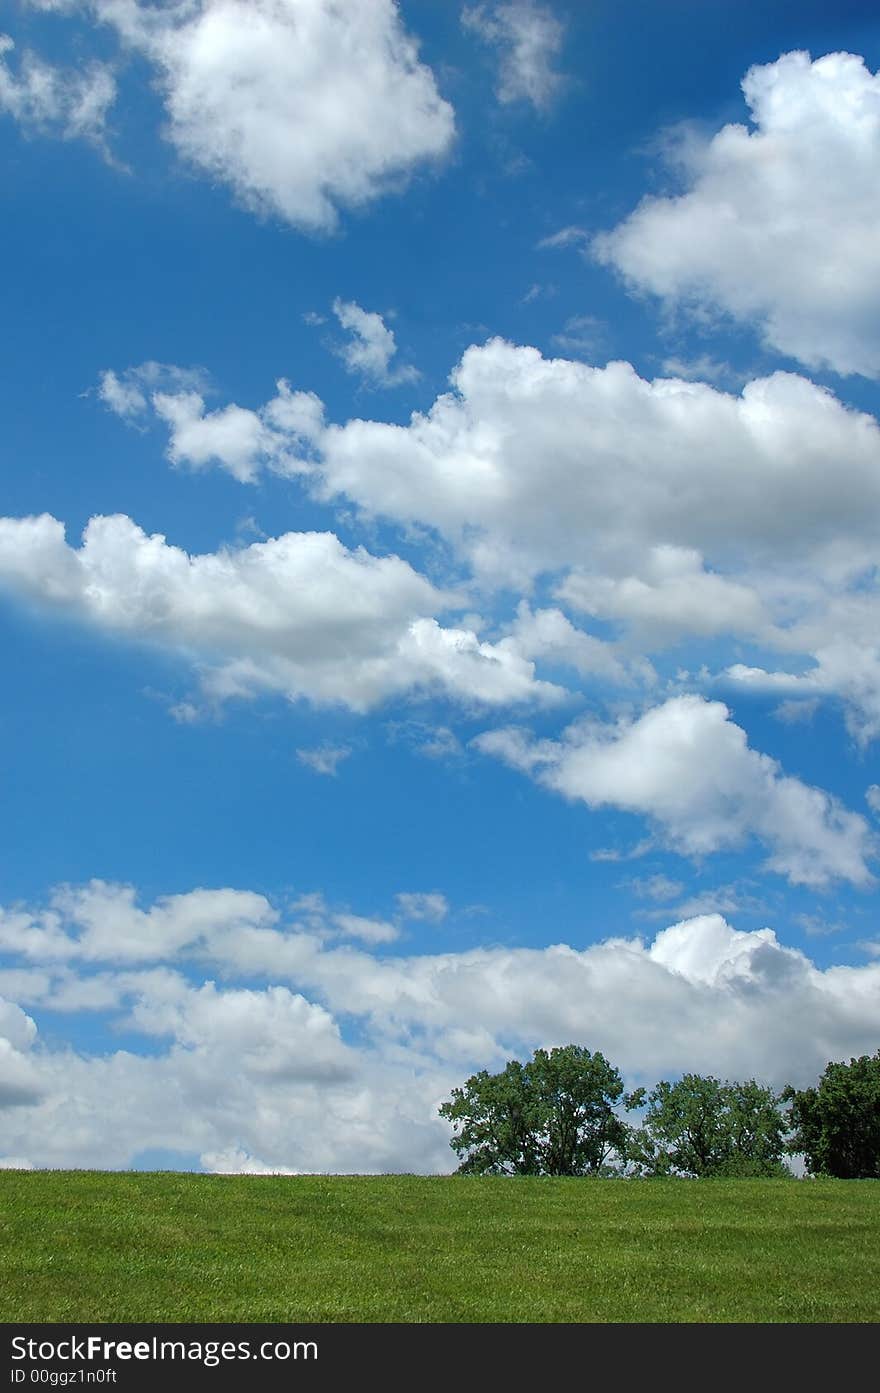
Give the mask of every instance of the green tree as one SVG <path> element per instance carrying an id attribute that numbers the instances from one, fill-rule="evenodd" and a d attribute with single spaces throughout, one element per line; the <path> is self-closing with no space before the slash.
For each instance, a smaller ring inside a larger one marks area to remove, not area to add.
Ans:
<path id="1" fill-rule="evenodd" d="M 439 1114 L 451 1122 L 456 1132 L 449 1142 L 460 1159 L 459 1172 L 531 1175 L 577 1175 L 602 1173 L 614 1157 L 624 1159 L 629 1129 L 614 1111 L 624 1095 L 620 1073 L 600 1054 L 572 1044 L 550 1050 L 538 1049 L 527 1064 L 512 1060 L 497 1075 L 482 1071 L 472 1076 L 439 1107 Z"/>
<path id="2" fill-rule="evenodd" d="M 676 1083 L 660 1082 L 648 1096 L 643 1089 L 629 1099 L 631 1107 L 648 1101 L 641 1129 L 631 1129 L 629 1155 L 637 1171 L 644 1175 L 676 1174 L 695 1177 L 778 1176 L 790 1174 L 784 1164 L 786 1124 L 776 1094 L 752 1080 L 745 1082 L 722 1082 L 712 1076 L 686 1075 Z"/>
<path id="3" fill-rule="evenodd" d="M 788 1115 L 792 1131 L 788 1148 L 791 1153 L 804 1153 L 808 1172 L 848 1179 L 880 1178 L 880 1053 L 879 1049 L 874 1056 L 864 1055 L 846 1062 L 829 1062 L 816 1087 L 798 1090 L 789 1085 L 783 1092 L 782 1099 L 789 1104 Z"/>

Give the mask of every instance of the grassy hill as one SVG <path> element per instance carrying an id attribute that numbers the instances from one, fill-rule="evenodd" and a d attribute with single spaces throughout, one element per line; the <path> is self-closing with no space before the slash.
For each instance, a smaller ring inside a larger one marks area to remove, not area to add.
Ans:
<path id="1" fill-rule="evenodd" d="M 647 1181 L 438 1177 L 222 1177 L 172 1173 L 0 1172 L 0 1321 L 472 1322 L 597 1322 L 642 1321 L 872 1322 L 880 1319 L 880 1184 L 864 1181 Z"/>

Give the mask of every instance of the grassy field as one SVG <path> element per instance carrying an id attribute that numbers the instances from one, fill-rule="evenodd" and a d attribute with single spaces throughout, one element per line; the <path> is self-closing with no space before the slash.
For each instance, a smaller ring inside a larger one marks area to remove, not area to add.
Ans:
<path id="1" fill-rule="evenodd" d="M 723 1181 L 690 1182 L 389 1176 L 381 1177 L 222 1177 L 167 1173 L 5 1172 L 0 1174 L 0 1318 L 4 1321 L 472 1322 L 594 1322 L 645 1321 L 872 1322 L 880 1319 L 880 1185 L 869 1182 Z"/>

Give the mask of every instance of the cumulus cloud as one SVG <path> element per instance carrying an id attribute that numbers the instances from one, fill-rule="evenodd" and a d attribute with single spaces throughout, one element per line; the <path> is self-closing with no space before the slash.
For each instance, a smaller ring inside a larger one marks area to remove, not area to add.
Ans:
<path id="1" fill-rule="evenodd" d="M 312 392 L 294 391 L 285 379 L 277 379 L 275 396 L 254 410 L 234 403 L 209 411 L 205 400 L 212 388 L 204 371 L 149 362 L 117 372 L 109 369 L 100 375 L 97 393 L 108 409 L 128 423 L 139 425 L 151 417 L 168 427 L 167 457 L 173 465 L 199 471 L 212 466 L 222 468 L 243 484 L 255 482 L 263 470 L 286 477 L 311 473 L 315 441 L 319 440 L 325 427 L 323 403 Z"/>
<path id="2" fill-rule="evenodd" d="M 507 587 L 528 592 L 542 575 L 554 581 L 557 607 L 523 608 L 495 657 L 569 665 L 584 675 L 619 681 L 652 680 L 646 657 L 685 640 L 733 636 L 784 654 L 785 687 L 792 695 L 841 697 L 853 735 L 866 742 L 880 730 L 880 651 L 874 638 L 880 618 L 870 579 L 880 560 L 880 426 L 802 376 L 782 372 L 750 381 L 737 394 L 684 378 L 643 379 L 624 361 L 599 368 L 495 339 L 467 350 L 451 377 L 451 389 L 404 425 L 374 418 L 329 425 L 319 398 L 279 382 L 277 396 L 256 411 L 233 405 L 208 412 L 203 387 L 165 377 L 159 390 L 137 370 L 105 384 L 122 414 L 141 413 L 141 401 L 170 427 L 168 453 L 173 462 L 198 469 L 214 462 L 249 483 L 265 469 L 299 477 L 322 503 L 353 502 L 366 520 L 381 516 L 400 526 L 436 529 L 484 590 Z M 611 642 L 574 624 L 566 608 L 612 628 Z M 725 680 L 745 680 L 737 667 Z M 438 636 L 425 628 L 425 647 Z"/>
<path id="3" fill-rule="evenodd" d="M 753 635 L 768 631 L 771 625 L 759 594 L 749 585 L 706 571 L 701 553 L 693 548 L 658 545 L 643 559 L 642 574 L 621 577 L 599 576 L 575 568 L 558 587 L 557 595 L 575 608 L 589 614 L 623 621 L 647 643 L 658 648 L 664 635 L 668 642 L 685 633 L 705 637 L 723 633 Z"/>
<path id="4" fill-rule="evenodd" d="M 535 666 L 509 642 L 487 643 L 469 629 L 442 627 L 431 614 L 461 605 L 455 594 L 440 591 L 397 556 L 375 557 L 361 548 L 349 551 L 333 533 L 290 533 L 236 550 L 191 556 L 159 535 L 148 536 L 126 516 L 91 518 L 79 549 L 67 545 L 63 524 L 47 516 L 0 520 L 0 584 L 22 595 L 62 609 L 113 634 L 168 647 L 197 661 L 205 695 L 217 701 L 269 692 L 365 711 L 393 695 L 432 690 L 469 703 L 494 705 L 520 701 L 556 702 L 564 697 L 563 689 L 535 678 Z"/>
<path id="5" fill-rule="evenodd" d="M 197 391 L 153 393 L 151 400 L 156 416 L 169 427 L 168 457 L 172 463 L 198 470 L 217 464 L 243 483 L 253 482 L 262 468 L 287 476 L 310 471 L 308 459 L 312 442 L 323 427 L 323 406 L 313 393 L 293 391 L 283 378 L 276 383 L 276 396 L 257 410 L 242 408 L 234 403 L 216 411 L 207 411 L 203 396 Z"/>
<path id="6" fill-rule="evenodd" d="M 22 1051 L 30 1049 L 36 1037 L 37 1032 L 35 1022 L 14 1003 L 0 997 L 0 1034 L 12 1048 Z"/>
<path id="7" fill-rule="evenodd" d="M 473 564 L 506 580 L 578 564 L 605 574 L 639 575 L 642 556 L 660 546 L 698 552 L 716 566 L 821 559 L 846 537 L 855 549 L 852 566 L 875 555 L 874 531 L 880 511 L 880 429 L 870 416 L 848 409 L 833 394 L 794 374 L 779 373 L 749 382 L 738 396 L 705 384 L 674 379 L 642 380 L 628 362 L 612 362 L 602 369 L 566 359 L 545 359 L 537 350 L 496 339 L 468 349 L 451 376 L 452 391 L 439 397 L 427 414 L 414 413 L 408 426 L 359 419 L 327 429 L 320 442 L 322 476 L 328 495 L 343 494 L 370 512 L 436 527 L 459 544 Z"/>
<path id="8" fill-rule="evenodd" d="M 491 3 L 466 6 L 461 13 L 464 29 L 499 50 L 499 68 L 496 92 L 502 105 L 526 100 L 539 110 L 547 109 L 565 81 L 554 66 L 562 47 L 565 28 L 549 7 L 534 0 L 506 0 L 506 3 Z"/>
<path id="9" fill-rule="evenodd" d="M 631 663 L 621 659 L 613 644 L 578 629 L 558 607 L 533 610 L 524 599 L 518 607 L 510 638 L 523 656 L 571 668 L 583 675 L 621 685 L 629 685 L 635 680 L 651 681 L 653 674 L 650 664 L 643 662 Z"/>
<path id="10" fill-rule="evenodd" d="M 807 52 L 786 53 L 773 63 L 751 68 L 741 83 L 753 125 L 729 124 L 708 139 L 690 129 L 672 148 L 686 192 L 674 197 L 647 197 L 621 225 L 597 237 L 592 245 L 599 260 L 616 268 L 634 288 L 651 292 L 666 301 L 723 312 L 759 328 L 766 345 L 816 368 L 880 377 L 880 247 L 876 233 L 880 215 L 880 194 L 876 173 L 880 150 L 880 75 L 873 75 L 859 56 L 833 52 L 813 62 Z"/>
<path id="11" fill-rule="evenodd" d="M 549 789 L 594 808 L 613 807 L 648 817 L 668 846 L 684 855 L 703 856 L 757 838 L 769 851 L 765 868 L 786 876 L 792 883 L 821 887 L 838 878 L 864 887 L 873 882 L 867 860 L 876 852 L 875 841 L 864 818 L 848 810 L 827 793 L 784 774 L 778 762 L 748 746 L 746 733 L 732 721 L 725 705 L 695 696 L 676 697 L 634 719 L 623 719 L 613 725 L 585 721 L 569 728 L 561 741 L 533 741 L 516 729 L 487 732 L 475 740 L 476 747 L 527 773 Z"/>
<path id="12" fill-rule="evenodd" d="M 464 952 L 394 957 L 326 941 L 284 920 L 261 896 L 250 895 L 249 915 L 232 922 L 227 896 L 251 892 L 197 891 L 215 898 L 217 917 L 194 916 L 188 941 L 152 938 L 157 966 L 103 972 L 108 1019 L 152 1041 L 149 1055 L 127 1049 L 89 1056 L 44 1045 L 39 1052 L 40 1099 L 24 1100 L 5 1117 L 7 1151 L 41 1165 L 126 1165 L 142 1150 L 159 1146 L 200 1156 L 207 1169 L 236 1171 L 449 1170 L 454 1163 L 436 1105 L 468 1073 L 542 1046 L 577 1041 L 606 1053 L 635 1083 L 690 1069 L 733 1077 L 757 1076 L 773 1084 L 812 1082 L 828 1060 L 873 1050 L 880 993 L 880 963 L 820 970 L 806 956 L 779 943 L 772 929 L 739 932 L 715 912 L 672 924 L 650 940 L 615 938 L 580 949 L 561 944 L 538 949 L 474 948 Z M 74 940 L 80 895 L 93 896 L 94 885 L 55 894 L 47 907 L 13 910 L 25 955 L 34 950 L 26 926 L 57 914 L 60 930 Z M 74 986 L 85 981 L 67 964 L 51 970 L 67 987 L 42 997 L 41 1015 L 77 1008 Z M 188 981 L 173 965 L 192 954 L 225 983 Z M 21 1011 L 11 1018 L 29 1052 L 35 1031 Z M 166 898 L 140 912 L 150 917 L 182 896 Z M 77 1009 L 95 1009 L 83 992 Z"/>
<path id="13" fill-rule="evenodd" d="M 590 603 L 624 615 L 643 611 L 652 624 L 684 608 L 686 628 L 701 614 L 719 612 L 718 625 L 760 625 L 762 613 L 738 571 L 805 565 L 845 577 L 874 563 L 880 508 L 880 427 L 870 415 L 847 407 L 829 391 L 798 375 L 780 372 L 748 382 L 737 395 L 704 383 L 673 378 L 642 380 L 628 362 L 612 362 L 603 368 L 564 358 L 546 359 L 537 349 L 495 339 L 467 349 L 451 376 L 451 390 L 438 397 L 428 413 L 415 412 L 407 425 L 355 418 L 342 425 L 326 424 L 323 406 L 313 394 L 293 391 L 282 379 L 276 397 L 254 413 L 234 405 L 206 414 L 199 388 L 152 393 L 152 404 L 171 429 L 169 455 L 197 467 L 213 460 L 250 481 L 262 466 L 305 472 L 311 487 L 327 500 L 344 496 L 369 514 L 437 528 L 485 578 L 507 584 L 528 581 L 541 572 L 578 568 L 589 577 L 615 581 L 603 600 L 599 588 Z M 243 443 L 234 451 L 222 445 L 227 420 Z M 141 390 L 137 375 L 123 384 Z M 688 599 L 700 587 L 699 604 Z"/>
<path id="14" fill-rule="evenodd" d="M 452 376 L 452 390 L 404 425 L 362 419 L 327 428 L 317 444 L 319 463 L 312 485 L 324 498 L 347 497 L 368 513 L 437 528 L 484 584 L 527 587 L 542 573 L 558 574 L 556 599 L 600 622 L 612 621 L 643 656 L 689 637 L 733 635 L 818 665 L 803 695 L 833 694 L 843 698 L 854 735 L 870 740 L 880 728 L 880 654 L 875 641 L 878 601 L 864 583 L 880 560 L 876 541 L 880 512 L 880 428 L 871 416 L 845 407 L 832 393 L 793 373 L 752 380 L 737 394 L 685 379 L 642 380 L 628 363 L 612 362 L 602 369 L 565 359 L 545 359 L 537 350 L 494 340 L 468 349 Z M 600 656 L 594 637 L 572 627 L 566 631 L 570 654 Z M 542 632 L 532 623 L 526 641 L 539 642 Z M 622 661 L 621 649 L 605 648 L 605 658 Z M 553 620 L 560 640 L 567 616 Z"/>
<path id="15" fill-rule="evenodd" d="M 25 956 L 32 961 L 62 962 L 74 959 L 130 964 L 155 961 L 174 956 L 182 949 L 202 943 L 206 936 L 274 925 L 279 915 L 262 895 L 228 889 L 198 890 L 159 899 L 147 912 L 137 907 L 134 887 L 94 880 L 83 886 L 57 888 L 46 909 L 33 916 L 18 910 L 0 910 L 0 950 Z"/>
<path id="16" fill-rule="evenodd" d="M 44 1093 L 39 1070 L 28 1055 L 37 1034 L 35 1022 L 16 1004 L 0 997 L 0 1109 L 33 1104 Z"/>
<path id="17" fill-rule="evenodd" d="M 96 61 L 80 69 L 66 69 L 46 62 L 33 52 L 25 50 L 15 71 L 5 58 L 16 48 L 11 37 L 0 34 L 0 111 L 10 115 L 27 133 L 56 136 L 66 140 L 82 138 L 105 150 L 107 115 L 116 98 L 116 85 L 112 70 L 108 65 Z"/>
<path id="18" fill-rule="evenodd" d="M 361 377 L 363 381 L 374 386 L 391 387 L 418 380 L 419 374 L 412 365 L 390 366 L 397 353 L 395 334 L 386 325 L 381 315 L 365 310 L 355 302 L 347 302 L 337 298 L 333 303 L 333 311 L 342 328 L 349 332 L 350 338 L 336 350 L 349 372 Z"/>
<path id="19" fill-rule="evenodd" d="M 225 1056 L 231 1066 L 254 1078 L 291 1082 L 326 1083 L 350 1077 L 355 1061 L 341 1039 L 338 1026 L 326 1010 L 282 986 L 271 986 L 264 990 L 218 989 L 212 981 L 193 989 L 179 978 L 167 977 L 157 991 L 157 978 L 149 979 L 142 994 L 137 992 L 126 1025 L 147 1035 L 172 1038 L 197 1061 L 208 1058 L 213 1070 Z"/>
<path id="20" fill-rule="evenodd" d="M 243 204 L 261 214 L 275 216 L 311 233 L 334 230 L 341 209 L 362 206 L 400 185 L 417 165 L 445 156 L 455 135 L 453 109 L 439 94 L 432 71 L 419 60 L 416 42 L 406 31 L 395 0 L 366 0 L 344 5 L 329 0 L 177 0 L 160 7 L 129 0 L 93 0 L 96 18 L 114 27 L 123 43 L 146 57 L 156 68 L 167 115 L 166 135 L 181 156 L 199 170 L 229 186 Z"/>

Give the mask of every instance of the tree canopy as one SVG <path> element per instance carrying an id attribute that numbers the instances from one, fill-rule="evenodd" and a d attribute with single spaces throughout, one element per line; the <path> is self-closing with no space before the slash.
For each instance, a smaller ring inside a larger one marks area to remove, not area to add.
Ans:
<path id="1" fill-rule="evenodd" d="M 815 1087 L 797 1090 L 790 1086 L 784 1090 L 782 1097 L 789 1105 L 788 1114 L 792 1132 L 788 1149 L 794 1153 L 804 1153 L 807 1171 L 847 1179 L 880 1178 L 880 1053 L 879 1049 L 874 1056 L 864 1055 L 846 1062 L 830 1062 Z"/>
<path id="2" fill-rule="evenodd" d="M 659 1082 L 649 1095 L 642 1089 L 630 1099 L 631 1105 L 648 1101 L 642 1127 L 630 1131 L 629 1156 L 639 1173 L 650 1175 L 676 1174 L 696 1177 L 777 1176 L 789 1174 L 784 1164 L 786 1123 L 774 1092 L 752 1080 L 745 1082 L 721 1082 L 716 1077 L 686 1074 L 677 1083 Z"/>
<path id="3" fill-rule="evenodd" d="M 644 1087 L 625 1095 L 619 1071 L 601 1053 L 572 1044 L 547 1050 L 539 1048 L 526 1064 L 511 1059 L 500 1073 L 476 1072 L 441 1105 L 438 1112 L 454 1126 L 450 1143 L 459 1158 L 459 1173 L 518 1175 L 604 1175 L 719 1177 L 790 1177 L 784 1156 L 803 1153 L 808 1172 L 849 1179 L 880 1178 L 880 1051 L 841 1063 L 829 1063 L 815 1087 L 798 1090 L 790 1085 L 780 1094 L 752 1079 L 742 1082 L 689 1073 L 676 1082 L 660 1081 L 650 1092 Z M 619 1114 L 631 1109 L 645 1109 L 640 1127 L 628 1125 Z"/>
<path id="4" fill-rule="evenodd" d="M 572 1044 L 550 1050 L 538 1049 L 526 1065 L 512 1059 L 500 1073 L 477 1072 L 438 1109 L 456 1130 L 450 1144 L 460 1159 L 459 1172 L 517 1175 L 576 1175 L 600 1174 L 613 1158 L 625 1159 L 628 1129 L 614 1110 L 624 1097 L 620 1073 L 599 1053 Z"/>

